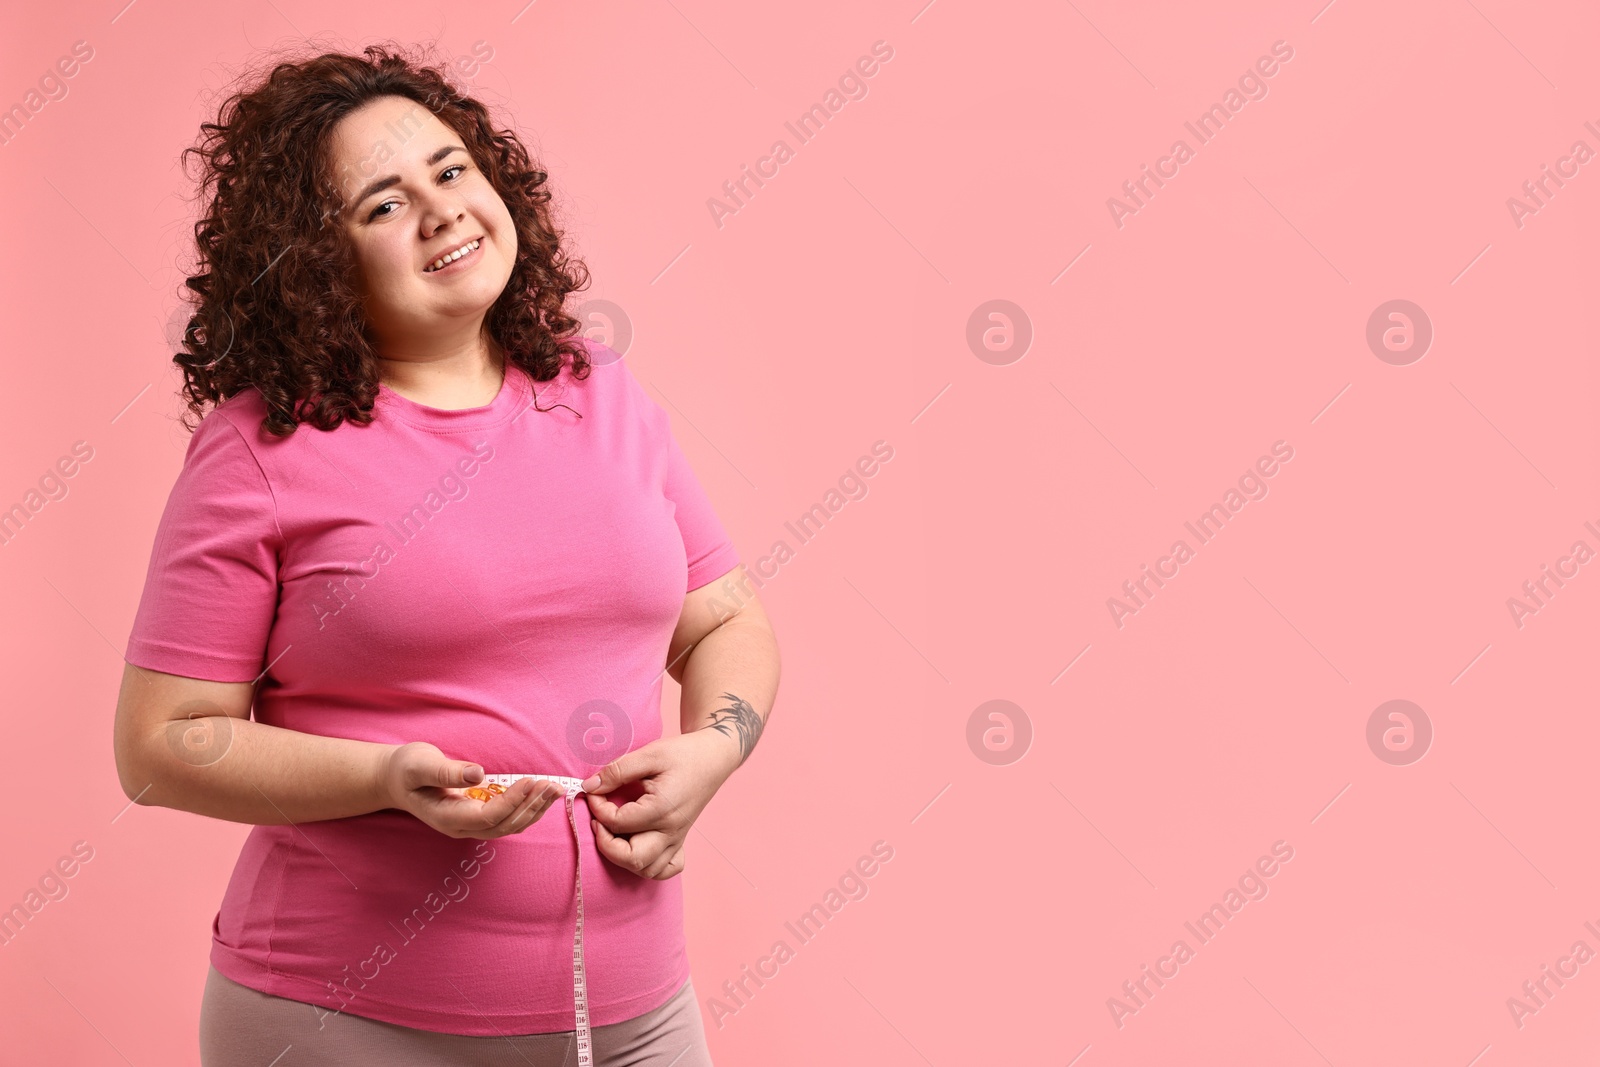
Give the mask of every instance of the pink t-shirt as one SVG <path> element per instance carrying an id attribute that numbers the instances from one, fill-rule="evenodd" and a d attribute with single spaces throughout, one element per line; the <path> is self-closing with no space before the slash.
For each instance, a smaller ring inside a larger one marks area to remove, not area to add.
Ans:
<path id="1" fill-rule="evenodd" d="M 612 349 L 587 341 L 594 364 L 585 380 L 562 374 L 538 386 L 514 366 L 490 405 L 453 411 L 422 406 L 382 386 L 373 423 L 323 432 L 305 424 L 283 440 L 259 428 L 266 405 L 253 388 L 208 411 L 195 432 L 160 523 L 125 659 L 155 671 L 232 683 L 264 677 L 252 711 L 256 721 L 303 732 L 386 743 L 433 742 L 449 757 L 479 762 L 487 772 L 587 776 L 614 757 L 662 736 L 661 689 L 669 642 L 687 593 L 733 570 L 740 557 L 674 438 L 667 417 Z M 577 796 L 578 846 L 559 800 L 527 831 L 489 841 L 450 838 L 397 808 L 344 819 L 251 828 L 213 926 L 212 964 L 225 976 L 262 992 L 415 1028 L 481 1036 L 573 1030 L 574 853 L 581 854 L 589 1024 L 608 1025 L 658 1008 L 688 980 L 680 879 L 650 880 L 612 864 L 596 851 L 586 802 Z"/>

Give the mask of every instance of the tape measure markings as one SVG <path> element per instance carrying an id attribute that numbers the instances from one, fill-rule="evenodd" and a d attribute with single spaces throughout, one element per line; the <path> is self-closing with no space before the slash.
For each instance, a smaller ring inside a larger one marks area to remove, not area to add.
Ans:
<path id="1" fill-rule="evenodd" d="M 481 784 L 495 783 L 508 787 L 519 779 L 530 778 L 554 782 L 563 788 L 565 806 L 576 850 L 576 876 L 575 880 L 576 922 L 573 946 L 573 969 L 575 1032 L 579 1067 L 593 1067 L 592 1040 L 587 999 L 586 977 L 583 942 L 584 912 L 582 889 L 582 862 L 581 839 L 577 829 L 574 805 L 575 796 L 583 791 L 581 778 L 539 774 L 486 774 Z"/>

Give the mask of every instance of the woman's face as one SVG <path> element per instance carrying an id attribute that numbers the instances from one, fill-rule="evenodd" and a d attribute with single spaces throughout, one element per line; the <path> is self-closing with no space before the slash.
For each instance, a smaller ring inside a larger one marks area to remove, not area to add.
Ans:
<path id="1" fill-rule="evenodd" d="M 484 315 L 501 294 L 511 275 L 517 251 L 516 231 L 506 206 L 456 134 L 423 105 L 406 97 L 384 96 L 345 116 L 334 130 L 330 143 L 332 175 L 346 206 L 342 224 L 353 245 L 370 333 L 380 355 L 392 359 L 436 358 L 439 352 L 477 344 Z M 457 261 L 435 270 L 438 259 L 468 247 Z"/>

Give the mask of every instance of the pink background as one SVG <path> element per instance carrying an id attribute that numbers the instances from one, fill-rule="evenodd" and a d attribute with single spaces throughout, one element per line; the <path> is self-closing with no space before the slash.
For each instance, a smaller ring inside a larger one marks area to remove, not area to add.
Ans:
<path id="1" fill-rule="evenodd" d="M 158 517 L 185 448 L 166 333 L 191 245 L 192 191 L 176 160 L 241 62 L 312 34 L 322 48 L 435 39 L 444 55 L 494 54 L 462 82 L 515 124 L 550 171 L 575 245 L 634 332 L 627 358 L 662 406 L 749 565 L 786 539 L 795 553 L 761 591 L 783 647 L 782 693 L 764 740 L 691 833 L 686 887 L 692 972 L 718 1064 L 1573 1064 L 1600 1053 L 1600 962 L 1589 962 L 1519 1027 L 1506 1002 L 1581 941 L 1600 952 L 1600 860 L 1594 847 L 1594 644 L 1600 565 L 1591 562 L 1519 626 L 1507 602 L 1581 540 L 1597 551 L 1595 295 L 1596 160 L 1518 225 L 1506 203 L 1581 140 L 1600 152 L 1595 10 L 1573 2 L 1118 4 L 719 3 L 135 4 L 20 5 L 0 39 L 7 107 L 81 39 L 95 55 L 0 153 L 9 254 L 0 261 L 9 358 L 0 426 L 0 507 L 10 507 L 79 439 L 94 456 L 0 553 L 9 729 L 0 764 L 8 800 L 0 905 L 9 907 L 81 839 L 95 854 L 0 955 L 0 1028 L 14 1062 L 190 1064 L 212 920 L 245 828 L 170 810 L 128 807 L 114 773 L 110 731 L 123 650 Z M 1423 758 L 1392 764 L 1366 738 L 1375 708 L 1399 698 L 1419 706 L 1434 734 Z M 881 839 L 895 854 L 808 945 L 785 930 Z M 1295 852 L 1208 945 L 1185 930 L 1279 840 Z M 894 53 L 809 144 L 785 129 L 881 39 Z M 1185 129 L 1279 40 L 1294 51 L 1210 144 Z M 1280 440 L 1294 453 L 1208 545 L 1185 530 Z M 880 439 L 895 454 L 809 544 L 787 531 Z M 1432 346 L 1380 359 L 1365 336 L 1375 309 L 1403 298 L 1432 322 Z M 796 154 L 720 229 L 706 203 L 782 137 Z M 1196 154 L 1119 228 L 1106 204 L 1181 137 Z M 1195 555 L 1119 628 L 1106 603 L 1182 537 Z M 1119 1028 L 1106 1002 L 1183 938 L 1195 954 Z M 968 345 L 969 320 L 991 299 L 1016 304 L 1033 338 L 995 354 Z M 795 956 L 719 1026 L 711 999 L 782 937 Z M 969 722 L 992 699 L 1013 702 L 1010 748 L 969 744 Z"/>

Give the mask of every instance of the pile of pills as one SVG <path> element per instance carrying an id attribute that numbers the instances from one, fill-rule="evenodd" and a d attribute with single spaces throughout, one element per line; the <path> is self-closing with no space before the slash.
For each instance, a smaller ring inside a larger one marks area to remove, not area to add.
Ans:
<path id="1" fill-rule="evenodd" d="M 473 786 L 465 789 L 466 795 L 474 799 L 487 802 L 495 796 L 505 792 L 505 787 L 497 783 L 490 782 L 483 786 Z"/>

